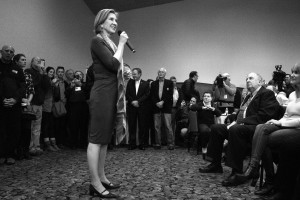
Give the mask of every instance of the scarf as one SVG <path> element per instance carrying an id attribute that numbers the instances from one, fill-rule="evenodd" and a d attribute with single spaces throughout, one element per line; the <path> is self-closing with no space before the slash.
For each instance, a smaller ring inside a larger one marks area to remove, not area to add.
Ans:
<path id="1" fill-rule="evenodd" d="M 118 90 L 117 105 L 116 103 L 117 108 L 117 112 L 115 124 L 116 142 L 118 145 L 123 140 L 126 134 L 127 125 L 126 116 L 126 107 L 125 90 L 126 90 L 123 73 L 124 69 L 123 60 L 123 58 L 120 63 L 121 63 L 117 73 L 118 86 Z M 117 51 L 117 47 L 114 43 L 108 36 L 103 34 L 104 35 L 97 34 L 97 36 L 104 40 L 107 45 L 112 49 L 114 53 Z"/>

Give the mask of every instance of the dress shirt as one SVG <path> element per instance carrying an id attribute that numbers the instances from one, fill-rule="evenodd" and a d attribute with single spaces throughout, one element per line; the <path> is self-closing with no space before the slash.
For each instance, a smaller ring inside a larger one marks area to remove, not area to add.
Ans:
<path id="1" fill-rule="evenodd" d="M 136 95 L 137 95 L 140 83 L 141 79 L 137 80 L 135 82 Z"/>
<path id="2" fill-rule="evenodd" d="M 179 98 L 179 94 L 177 88 L 178 87 L 174 87 L 173 94 L 173 107 L 176 107 L 177 102 Z"/>
<path id="3" fill-rule="evenodd" d="M 164 80 L 162 81 L 159 80 L 159 98 L 161 99 L 162 98 L 163 88 L 164 84 Z"/>

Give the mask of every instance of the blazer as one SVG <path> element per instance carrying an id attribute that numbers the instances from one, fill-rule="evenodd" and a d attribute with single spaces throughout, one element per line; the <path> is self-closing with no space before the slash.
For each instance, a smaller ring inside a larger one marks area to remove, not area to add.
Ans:
<path id="1" fill-rule="evenodd" d="M 246 125 L 255 125 L 262 124 L 266 122 L 271 119 L 278 119 L 280 112 L 281 109 L 279 104 L 275 96 L 273 91 L 266 89 L 262 86 L 257 93 L 253 98 L 249 104 L 246 110 L 246 116 L 240 122 L 240 123 L 244 123 Z M 245 104 L 250 96 L 248 95 L 243 102 L 241 106 Z"/>
<path id="2" fill-rule="evenodd" d="M 140 82 L 139 88 L 137 93 L 136 94 L 135 80 L 132 79 L 131 78 L 127 84 L 126 93 L 126 99 L 128 102 L 128 109 L 131 109 L 136 108 L 130 103 L 133 101 L 138 101 L 140 106 L 139 108 L 143 109 L 147 107 L 146 101 L 148 100 L 150 93 L 149 83 L 148 82 L 141 79 Z"/>
<path id="3" fill-rule="evenodd" d="M 160 113 L 158 112 L 167 113 L 171 113 L 172 109 L 173 101 L 173 82 L 169 80 L 164 79 L 164 83 L 161 100 L 159 97 L 159 80 L 154 81 L 151 85 L 151 91 L 150 93 L 153 105 L 154 105 L 153 110 L 154 113 Z M 155 104 L 161 101 L 164 101 L 163 108 L 158 108 Z"/>

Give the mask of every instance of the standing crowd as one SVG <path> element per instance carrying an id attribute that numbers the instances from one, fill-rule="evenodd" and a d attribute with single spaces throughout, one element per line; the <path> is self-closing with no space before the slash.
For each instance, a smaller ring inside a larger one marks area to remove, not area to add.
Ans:
<path id="1" fill-rule="evenodd" d="M 199 169 L 200 173 L 223 173 L 222 158 L 224 150 L 226 155 L 225 164 L 233 169 L 230 176 L 223 181 L 222 185 L 227 187 L 239 185 L 251 180 L 257 180 L 258 176 L 259 164 L 261 159 L 266 172 L 266 178 L 264 186 L 255 193 L 264 196 L 268 199 L 289 199 L 299 197 L 296 189 L 299 185 L 299 163 L 296 156 L 300 154 L 299 149 L 299 139 L 300 115 L 298 98 L 300 98 L 300 65 L 296 64 L 292 69 L 291 75 L 287 74 L 284 81 L 284 87 L 278 88 L 278 83 L 270 82 L 269 86 L 265 85 L 262 77 L 256 73 L 249 73 L 246 78 L 246 89 L 241 93 L 231 81 L 229 73 L 225 73 L 217 77 L 211 91 L 205 91 L 201 96 L 195 85 L 198 79 L 197 71 L 190 72 L 189 77 L 179 89 L 175 76 L 166 79 L 167 70 L 163 68 L 159 69 L 155 80 L 142 80 L 142 71 L 139 67 L 131 69 L 129 65 L 124 64 L 123 74 L 126 104 L 126 121 L 123 125 L 128 126 L 127 137 L 119 141 L 114 136 L 111 142 L 113 145 L 121 143 L 128 144 L 128 150 L 138 149 L 144 150 L 151 145 L 156 149 L 161 149 L 163 144 L 167 144 L 168 150 L 174 150 L 175 146 L 185 145 L 184 140 L 192 134 L 196 134 L 198 144 L 201 148 L 203 158 L 211 161 L 210 165 Z M 0 71 L 0 164 L 14 165 L 16 159 L 31 159 L 31 156 L 37 156 L 46 151 L 58 151 L 65 148 L 86 148 L 88 143 L 89 105 L 91 87 L 95 90 L 94 81 L 100 78 L 91 65 L 87 71 L 86 82 L 81 71 L 66 70 L 61 66 L 44 68 L 41 58 L 37 57 L 32 58 L 29 68 L 25 69 L 27 57 L 23 54 L 16 54 L 12 46 L 4 45 L 1 50 Z M 251 161 L 247 170 L 242 169 L 245 156 L 251 154 Z M 273 162 L 279 166 L 275 174 Z M 227 115 L 227 119 L 221 120 L 222 115 Z M 286 164 L 293 162 L 293 166 Z"/>

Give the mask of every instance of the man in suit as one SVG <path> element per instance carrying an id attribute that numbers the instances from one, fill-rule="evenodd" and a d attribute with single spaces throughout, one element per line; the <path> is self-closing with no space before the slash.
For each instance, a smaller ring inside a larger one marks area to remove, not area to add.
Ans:
<path id="1" fill-rule="evenodd" d="M 162 122 L 164 123 L 166 130 L 167 135 L 168 149 L 170 150 L 174 150 L 174 136 L 171 123 L 171 116 L 173 101 L 173 82 L 169 80 L 165 79 L 166 74 L 166 70 L 165 68 L 161 68 L 158 72 L 158 79 L 151 84 L 151 93 L 152 103 L 154 104 L 154 108 L 153 112 L 154 112 L 155 135 L 155 139 L 156 143 L 154 147 L 157 149 L 161 149 L 161 128 Z"/>
<path id="2" fill-rule="evenodd" d="M 222 182 L 222 186 L 234 186 L 240 184 L 236 177 L 236 173 L 242 173 L 243 169 L 243 160 L 247 151 L 251 145 L 252 139 L 256 126 L 276 117 L 280 107 L 272 91 L 265 89 L 262 85 L 262 78 L 259 74 L 251 72 L 246 79 L 246 85 L 249 92 L 242 104 L 239 111 L 236 116 L 236 120 L 229 125 L 221 124 L 213 125 L 211 128 L 211 135 L 208 147 L 208 156 L 212 158 L 212 163 L 204 168 L 200 168 L 199 171 L 203 173 L 222 173 L 223 169 L 221 165 L 221 160 L 224 139 L 228 139 L 227 153 L 226 165 L 232 168 L 232 172 L 229 177 Z"/>
<path id="3" fill-rule="evenodd" d="M 127 113 L 128 111 L 129 134 L 129 150 L 132 150 L 136 148 L 136 133 L 137 121 L 138 123 L 138 129 L 139 149 L 145 150 L 145 145 L 148 144 L 147 140 L 149 137 L 147 133 L 147 105 L 146 103 L 149 96 L 150 91 L 148 82 L 141 79 L 142 71 L 140 68 L 134 68 L 132 71 L 132 75 L 133 79 L 130 79 L 127 85 L 126 94 L 126 98 L 128 102 L 128 108 Z"/>

